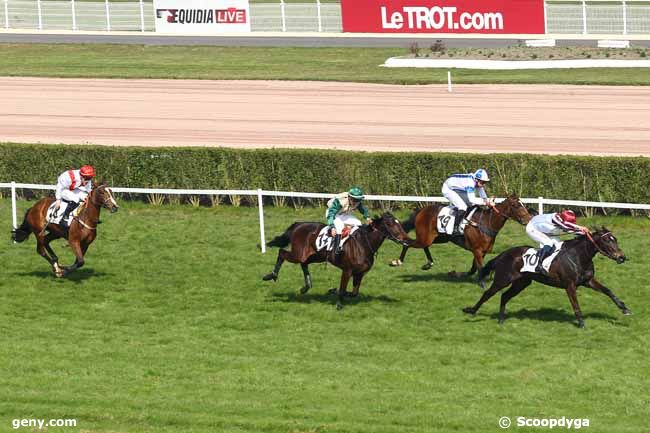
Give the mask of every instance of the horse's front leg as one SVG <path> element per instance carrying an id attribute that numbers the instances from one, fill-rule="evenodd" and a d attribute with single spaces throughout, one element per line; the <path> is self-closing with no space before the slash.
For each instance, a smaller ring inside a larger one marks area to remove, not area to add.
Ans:
<path id="1" fill-rule="evenodd" d="M 399 259 L 395 259 L 391 261 L 390 266 L 396 267 L 402 265 L 405 259 L 406 254 L 409 248 L 409 246 L 404 245 L 401 253 Z"/>
<path id="2" fill-rule="evenodd" d="M 340 284 L 338 294 L 337 309 L 339 310 L 343 308 L 343 301 L 344 297 L 349 293 L 346 291 L 349 280 L 352 275 L 352 270 L 348 269 L 344 269 L 341 276 Z"/>
<path id="3" fill-rule="evenodd" d="M 360 285 L 361 285 L 363 277 L 364 277 L 365 273 L 358 273 L 353 275 L 353 290 L 350 296 L 353 297 L 357 297 L 359 294 Z"/>
<path id="4" fill-rule="evenodd" d="M 586 285 L 591 288 L 608 296 L 617 306 L 625 315 L 630 315 L 631 312 L 626 306 L 610 289 L 603 285 L 598 281 L 594 278 L 591 278 Z"/>
<path id="5" fill-rule="evenodd" d="M 68 275 L 75 270 L 82 267 L 85 263 L 84 256 L 88 246 L 82 246 L 80 241 L 69 241 L 70 246 L 75 256 L 75 262 L 70 266 L 64 268 L 64 276 Z"/>

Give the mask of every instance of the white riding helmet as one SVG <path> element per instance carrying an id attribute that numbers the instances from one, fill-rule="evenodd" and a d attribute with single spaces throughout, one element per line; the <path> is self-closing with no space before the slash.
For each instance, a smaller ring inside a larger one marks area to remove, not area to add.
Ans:
<path id="1" fill-rule="evenodd" d="M 488 174 L 486 170 L 481 168 L 476 171 L 473 175 L 474 180 L 479 180 L 485 182 L 489 182 L 490 180 L 488 176 Z"/>

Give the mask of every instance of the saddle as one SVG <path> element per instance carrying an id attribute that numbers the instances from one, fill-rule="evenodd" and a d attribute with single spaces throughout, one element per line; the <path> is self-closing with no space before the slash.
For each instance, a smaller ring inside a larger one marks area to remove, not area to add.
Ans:
<path id="1" fill-rule="evenodd" d="M 330 226 L 324 226 L 319 233 L 316 239 L 316 245 L 317 251 L 322 251 L 320 250 L 326 249 L 326 251 L 331 251 L 333 247 L 333 242 L 334 238 L 329 234 L 330 230 Z M 340 246 L 343 246 L 344 244 L 351 236 L 354 233 L 358 230 L 359 226 L 350 226 L 346 225 L 343 230 L 341 234 Z"/>

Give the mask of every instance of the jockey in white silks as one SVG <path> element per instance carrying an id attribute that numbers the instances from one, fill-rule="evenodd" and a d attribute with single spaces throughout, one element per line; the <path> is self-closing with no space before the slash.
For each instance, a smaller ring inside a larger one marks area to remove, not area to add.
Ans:
<path id="1" fill-rule="evenodd" d="M 538 260 L 536 272 L 545 273 L 542 264 L 543 260 L 562 244 L 559 238 L 560 234 L 570 233 L 574 234 L 579 233 L 589 233 L 588 228 L 576 224 L 576 217 L 574 212 L 570 210 L 565 210 L 559 213 L 553 213 L 537 215 L 530 220 L 526 227 L 526 231 L 530 238 L 539 243 L 541 248 L 538 256 Z"/>
<path id="2" fill-rule="evenodd" d="M 478 169 L 475 173 L 463 174 L 455 174 L 451 176 L 443 183 L 442 190 L 443 195 L 458 209 L 455 217 L 453 235 L 459 235 L 459 225 L 466 213 L 469 206 L 478 205 L 493 205 L 492 201 L 488 197 L 484 188 L 485 184 L 490 180 L 485 169 Z M 476 197 L 475 191 L 479 191 L 479 197 Z"/>
<path id="3" fill-rule="evenodd" d="M 364 197 L 363 191 L 358 187 L 352 187 L 349 191 L 337 195 L 327 202 L 328 207 L 326 214 L 327 223 L 330 227 L 330 233 L 334 238 L 334 246 L 335 254 L 342 254 L 342 247 L 340 246 L 341 234 L 345 225 L 358 226 L 362 225 L 361 221 L 351 214 L 355 211 L 359 211 L 370 225 L 372 221 L 367 210 L 362 201 Z"/>
<path id="4" fill-rule="evenodd" d="M 65 206 L 63 215 L 60 224 L 65 229 L 67 229 L 67 219 L 70 213 L 79 206 L 80 202 L 86 199 L 92 190 L 92 179 L 95 175 L 94 168 L 89 165 L 85 165 L 77 170 L 69 170 L 64 172 L 58 177 L 55 195 L 57 202 L 57 207 L 61 210 L 61 206 Z"/>

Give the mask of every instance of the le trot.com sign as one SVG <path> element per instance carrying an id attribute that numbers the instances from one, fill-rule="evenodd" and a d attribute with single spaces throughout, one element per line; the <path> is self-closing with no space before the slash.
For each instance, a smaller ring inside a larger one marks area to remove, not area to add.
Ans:
<path id="1" fill-rule="evenodd" d="M 474 33 L 497 34 L 545 34 L 544 17 L 544 0 L 368 0 L 341 0 L 343 32 L 374 33 Z"/>
<path id="2" fill-rule="evenodd" d="M 169 33 L 201 33 L 250 32 L 250 13 L 248 0 L 154 0 L 155 22 L 156 32 Z"/>

